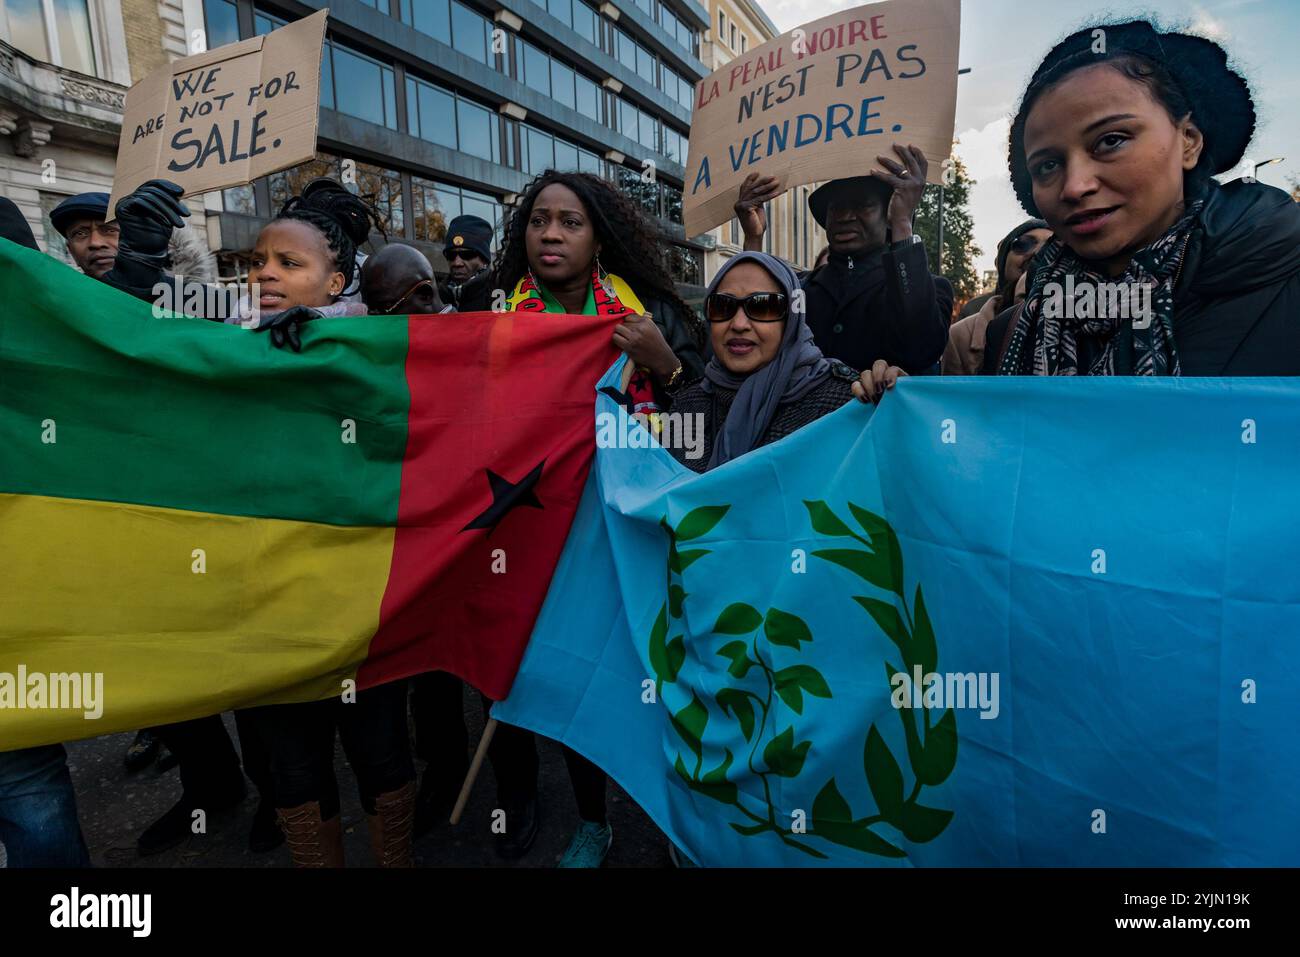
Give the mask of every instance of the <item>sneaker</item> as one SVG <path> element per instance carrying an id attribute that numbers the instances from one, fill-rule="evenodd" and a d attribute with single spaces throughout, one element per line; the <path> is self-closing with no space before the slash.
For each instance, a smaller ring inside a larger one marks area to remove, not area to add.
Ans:
<path id="1" fill-rule="evenodd" d="M 154 761 L 161 746 L 160 740 L 148 729 L 138 731 L 134 740 L 125 753 L 124 761 L 127 772 L 136 772 L 147 766 Z"/>
<path id="2" fill-rule="evenodd" d="M 668 853 L 670 860 L 674 867 L 679 868 L 696 868 L 699 866 L 684 853 L 679 850 L 673 842 L 668 841 Z"/>
<path id="3" fill-rule="evenodd" d="M 232 808 L 242 802 L 244 795 L 244 786 L 241 780 L 238 792 L 220 802 L 197 803 L 185 795 L 170 809 L 144 831 L 137 840 L 137 850 L 143 856 L 153 855 L 177 846 L 192 835 L 193 811 L 201 806 L 209 815 Z"/>
<path id="4" fill-rule="evenodd" d="M 504 834 L 496 835 L 496 853 L 504 859 L 516 859 L 525 855 L 533 844 L 539 831 L 539 817 L 537 800 L 534 798 L 521 805 L 507 805 L 506 810 L 506 830 Z"/>
<path id="5" fill-rule="evenodd" d="M 284 836 L 278 822 L 275 809 L 271 801 L 262 798 L 259 803 L 254 815 L 248 842 L 249 850 L 254 853 L 266 853 L 280 846 L 284 841 Z"/>
<path id="6" fill-rule="evenodd" d="M 561 868 L 599 868 L 603 863 L 612 845 L 613 833 L 610 824 L 601 825 L 584 821 L 580 825 L 557 866 Z"/>

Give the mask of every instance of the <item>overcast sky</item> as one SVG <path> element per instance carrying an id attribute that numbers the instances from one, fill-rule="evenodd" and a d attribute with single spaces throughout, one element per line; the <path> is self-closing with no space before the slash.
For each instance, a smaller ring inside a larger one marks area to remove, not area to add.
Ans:
<path id="1" fill-rule="evenodd" d="M 992 268 L 995 243 L 1026 215 L 1012 194 L 1006 167 L 1007 133 L 1010 119 L 1030 74 L 1053 44 L 1076 29 L 1099 20 L 1132 18 L 1150 13 L 1167 25 L 1219 40 L 1252 86 L 1259 118 L 1255 137 L 1247 153 L 1248 162 L 1283 156 L 1286 161 L 1259 169 L 1260 181 L 1285 188 L 1288 177 L 1300 174 L 1300 42 L 1300 0 L 1151 0 L 1133 7 L 1074 0 L 963 0 L 961 64 L 973 71 L 960 79 L 956 124 L 957 150 L 976 182 L 971 203 L 976 239 L 984 254 L 975 262 L 978 270 Z M 788 30 L 838 10 L 858 5 L 857 0 L 758 0 L 779 29 Z"/>

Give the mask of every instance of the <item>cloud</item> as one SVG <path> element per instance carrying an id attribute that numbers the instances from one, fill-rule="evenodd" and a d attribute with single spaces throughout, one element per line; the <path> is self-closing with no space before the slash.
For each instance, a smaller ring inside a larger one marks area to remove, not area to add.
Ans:
<path id="1" fill-rule="evenodd" d="M 806 23 L 861 4 L 859 0 L 769 0 L 762 4 L 762 9 L 778 28 L 782 32 L 786 32 Z"/>

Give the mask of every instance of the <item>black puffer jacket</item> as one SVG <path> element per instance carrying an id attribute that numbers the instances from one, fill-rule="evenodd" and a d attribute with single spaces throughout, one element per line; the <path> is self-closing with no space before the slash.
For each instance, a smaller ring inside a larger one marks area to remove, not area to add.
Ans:
<path id="1" fill-rule="evenodd" d="M 1225 185 L 1210 184 L 1174 290 L 1174 337 L 1183 376 L 1300 376 L 1300 207 L 1286 192 L 1266 185 L 1238 180 Z M 984 374 L 996 374 L 1013 311 L 1007 309 L 988 326 Z M 1121 327 L 1115 366 L 1118 374 L 1129 374 L 1132 365 L 1131 328 Z"/>

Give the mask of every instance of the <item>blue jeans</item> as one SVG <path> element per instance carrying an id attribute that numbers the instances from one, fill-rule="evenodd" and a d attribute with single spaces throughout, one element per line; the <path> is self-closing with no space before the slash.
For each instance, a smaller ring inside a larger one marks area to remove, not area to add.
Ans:
<path id="1" fill-rule="evenodd" d="M 74 790 L 63 745 L 56 744 L 0 753 L 0 840 L 5 846 L 9 867 L 89 867 L 90 861 L 78 820 Z"/>

